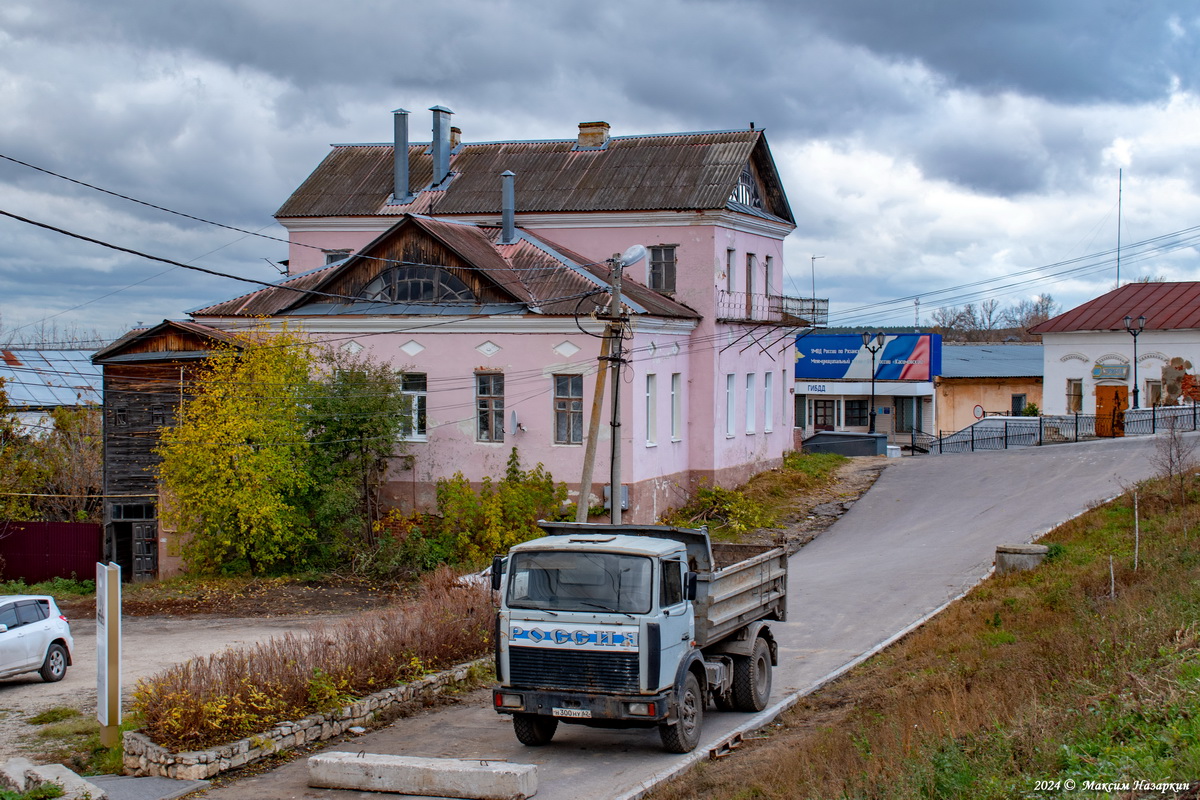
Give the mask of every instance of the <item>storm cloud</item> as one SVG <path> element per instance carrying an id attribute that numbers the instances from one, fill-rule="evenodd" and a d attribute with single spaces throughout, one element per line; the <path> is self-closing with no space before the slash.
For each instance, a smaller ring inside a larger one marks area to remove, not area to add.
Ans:
<path id="1" fill-rule="evenodd" d="M 914 311 L 889 299 L 927 294 L 924 311 L 961 294 L 937 294 L 968 276 L 997 277 L 1111 249 L 1116 239 L 1117 171 L 1124 170 L 1123 238 L 1131 243 L 1200 225 L 1200 100 L 1200 13 L 1187 0 L 1087 0 L 986 2 L 982 0 L 696 1 L 565 3 L 558 0 L 465 0 L 452 4 L 241 0 L 165 3 L 154 0 L 9 0 L 0 7 L 0 153 L 143 201 L 281 238 L 271 215 L 335 142 L 388 141 L 393 107 L 412 109 L 416 139 L 428 105 L 449 105 L 467 141 L 572 137 L 579 120 L 607 119 L 616 134 L 764 127 L 799 224 L 787 243 L 788 294 L 812 285 L 832 300 L 836 321 L 911 324 Z M 0 218 L 0 331 L 50 318 L 112 333 L 245 291 L 245 285 L 186 272 Z M 269 281 L 286 245 L 163 213 L 0 160 L 0 208 L 105 241 L 225 272 Z M 1050 292 L 1068 307 L 1112 286 L 1111 267 L 1100 257 L 1089 270 L 1007 286 L 1001 300 Z M 1131 274 L 1196 279 L 1197 250 L 1187 246 L 1130 263 Z"/>

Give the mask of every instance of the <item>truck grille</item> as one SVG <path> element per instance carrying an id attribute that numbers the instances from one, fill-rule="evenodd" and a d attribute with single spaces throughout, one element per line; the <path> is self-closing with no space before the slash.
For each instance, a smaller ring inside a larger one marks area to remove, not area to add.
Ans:
<path id="1" fill-rule="evenodd" d="M 628 693 L 637 693 L 639 689 L 638 670 L 638 653 L 608 653 L 592 651 L 575 651 L 528 647 L 510 647 L 509 654 L 511 685 L 518 687 Z"/>

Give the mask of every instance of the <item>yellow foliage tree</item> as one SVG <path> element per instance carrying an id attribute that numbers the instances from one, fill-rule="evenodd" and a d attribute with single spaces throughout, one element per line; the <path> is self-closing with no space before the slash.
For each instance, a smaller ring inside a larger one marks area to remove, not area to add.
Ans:
<path id="1" fill-rule="evenodd" d="M 183 553 L 190 569 L 198 572 L 259 573 L 276 567 L 300 565 L 316 537 L 301 500 L 313 483 L 306 465 L 308 447 L 303 408 L 312 391 L 312 365 L 308 340 L 286 329 L 271 334 L 262 329 L 243 334 L 235 344 L 218 346 L 199 376 L 197 393 L 179 407 L 176 426 L 162 430 L 158 476 L 165 495 L 162 512 L 165 522 L 187 535 Z"/>

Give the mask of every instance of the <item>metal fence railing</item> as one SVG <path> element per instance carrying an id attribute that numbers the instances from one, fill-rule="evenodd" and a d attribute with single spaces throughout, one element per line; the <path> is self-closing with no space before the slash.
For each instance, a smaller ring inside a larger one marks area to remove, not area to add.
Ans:
<path id="1" fill-rule="evenodd" d="M 1200 407 L 1194 404 L 1183 406 L 1161 406 L 1125 410 L 1112 415 L 1069 414 L 1032 417 L 987 417 L 971 426 L 957 432 L 942 432 L 936 437 L 915 431 L 911 445 L 913 453 L 925 452 L 934 454 L 970 452 L 1056 444 L 1135 435 L 1150 435 L 1171 430 L 1196 431 L 1200 422 Z"/>

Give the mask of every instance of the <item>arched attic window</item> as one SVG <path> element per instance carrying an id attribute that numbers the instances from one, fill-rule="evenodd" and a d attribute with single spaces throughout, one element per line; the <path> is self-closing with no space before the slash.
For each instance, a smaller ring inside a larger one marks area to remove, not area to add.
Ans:
<path id="1" fill-rule="evenodd" d="M 734 202 L 757 209 L 763 209 L 763 202 L 752 167 L 747 162 L 740 176 L 739 181 L 732 193 L 730 199 Z"/>
<path id="2" fill-rule="evenodd" d="M 371 281 L 359 292 L 359 296 L 368 301 L 403 303 L 430 303 L 447 302 L 476 303 L 476 297 L 473 291 L 460 279 L 442 268 L 419 266 L 396 266 L 387 269 Z"/>

